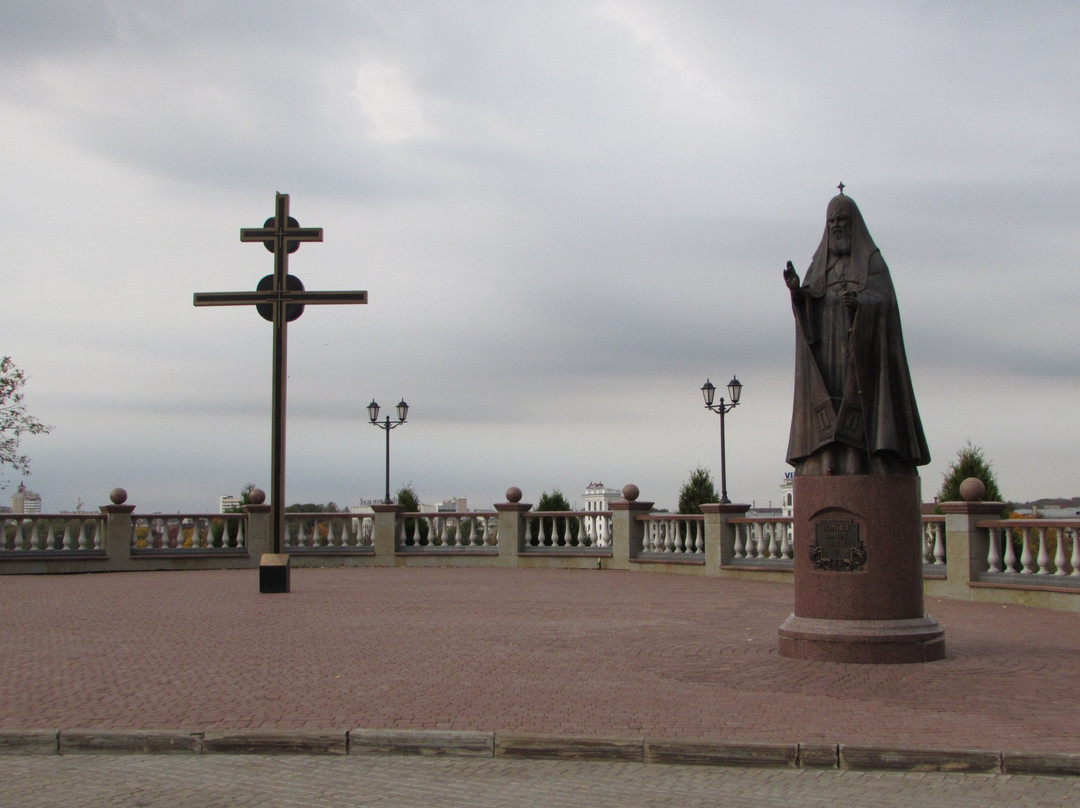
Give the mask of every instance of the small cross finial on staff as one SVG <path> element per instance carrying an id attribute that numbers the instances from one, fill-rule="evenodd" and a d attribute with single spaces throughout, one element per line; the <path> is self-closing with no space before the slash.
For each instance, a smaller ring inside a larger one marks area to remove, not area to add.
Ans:
<path id="1" fill-rule="evenodd" d="M 838 185 L 837 187 L 841 196 L 842 194 L 843 196 L 844 192 L 845 184 L 841 181 Z"/>

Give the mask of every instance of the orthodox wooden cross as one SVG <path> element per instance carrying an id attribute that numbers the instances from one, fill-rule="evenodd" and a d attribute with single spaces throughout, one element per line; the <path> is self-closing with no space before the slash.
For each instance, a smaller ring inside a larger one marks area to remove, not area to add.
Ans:
<path id="1" fill-rule="evenodd" d="M 296 220 L 289 216 L 289 195 L 277 193 L 274 217 L 267 220 L 262 228 L 241 228 L 241 242 L 262 242 L 274 255 L 274 272 L 260 280 L 255 292 L 194 293 L 194 306 L 222 306 L 255 305 L 260 315 L 273 323 L 272 426 L 272 469 L 271 492 L 273 553 L 280 553 L 285 529 L 285 430 L 287 366 L 287 323 L 298 318 L 307 304 L 367 304 L 367 291 L 305 291 L 298 277 L 288 274 L 288 255 L 298 249 L 301 242 L 322 242 L 323 236 L 322 228 L 301 228 Z"/>

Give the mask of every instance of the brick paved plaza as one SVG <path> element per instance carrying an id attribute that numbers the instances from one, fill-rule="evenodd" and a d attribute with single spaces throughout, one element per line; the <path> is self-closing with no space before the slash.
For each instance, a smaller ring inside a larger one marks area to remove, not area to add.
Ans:
<path id="1" fill-rule="evenodd" d="M 792 608 L 791 586 L 664 574 L 518 569 L 370 568 L 362 569 L 295 569 L 290 595 L 259 595 L 255 570 L 0 577 L 0 728 L 225 729 L 442 729 L 667 738 L 1080 752 L 1076 675 L 1080 654 L 1080 626 L 1074 613 L 930 599 L 926 608 L 945 627 L 949 658 L 940 662 L 901 666 L 840 665 L 787 659 L 777 655 L 777 627 Z"/>

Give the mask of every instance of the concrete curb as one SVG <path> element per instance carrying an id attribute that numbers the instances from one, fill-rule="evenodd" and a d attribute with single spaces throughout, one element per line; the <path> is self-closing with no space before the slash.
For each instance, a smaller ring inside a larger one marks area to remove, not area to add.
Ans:
<path id="1" fill-rule="evenodd" d="M 348 732 L 348 751 L 350 755 L 434 755 L 494 757 L 494 737 L 492 733 L 433 730 L 385 730 L 358 729 Z"/>
<path id="2" fill-rule="evenodd" d="M 77 729 L 63 730 L 58 733 L 58 754 L 199 754 L 202 748 L 202 733 L 177 730 L 117 730 Z"/>
<path id="3" fill-rule="evenodd" d="M 1032 752 L 830 744 L 797 744 L 667 739 L 430 730 L 383 730 L 377 729 L 331 730 L 111 730 L 76 728 L 67 730 L 0 729 L 0 755 L 168 754 L 359 755 L 432 755 L 634 762 L 652 764 L 684 764 L 739 767 L 825 768 L 870 771 L 918 771 L 1069 776 L 1080 776 L 1080 752 Z"/>
<path id="4" fill-rule="evenodd" d="M 496 733 L 494 740 L 494 756 L 549 759 L 569 759 L 644 762 L 644 739 L 631 739 L 615 737 L 591 736 L 537 735 L 513 733 Z"/>
<path id="5" fill-rule="evenodd" d="M 341 755 L 348 753 L 348 733 L 344 731 L 331 731 L 249 730 L 245 731 L 207 731 L 203 734 L 202 749 L 203 754 L 272 754 Z"/>

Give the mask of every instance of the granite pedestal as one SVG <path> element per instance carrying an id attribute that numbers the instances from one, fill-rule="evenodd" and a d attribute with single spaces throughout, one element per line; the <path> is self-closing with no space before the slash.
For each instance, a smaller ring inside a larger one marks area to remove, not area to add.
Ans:
<path id="1" fill-rule="evenodd" d="M 920 479 L 914 476 L 843 475 L 839 476 L 797 476 L 794 481 L 794 572 L 795 610 L 779 628 L 779 649 L 782 656 L 817 661 L 868 663 L 915 663 L 945 658 L 944 630 L 924 610 Z"/>

